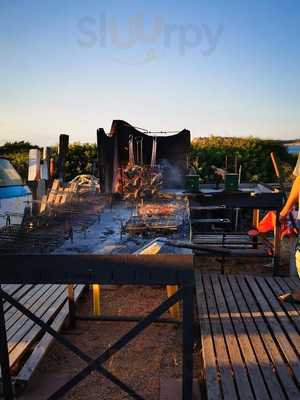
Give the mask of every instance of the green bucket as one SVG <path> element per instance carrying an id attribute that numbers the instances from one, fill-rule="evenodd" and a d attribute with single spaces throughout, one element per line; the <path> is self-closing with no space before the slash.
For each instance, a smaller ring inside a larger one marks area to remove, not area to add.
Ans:
<path id="1" fill-rule="evenodd" d="M 185 183 L 185 187 L 186 191 L 191 192 L 198 192 L 199 190 L 199 176 L 197 175 L 186 175 Z"/>
<path id="2" fill-rule="evenodd" d="M 236 191 L 239 189 L 238 180 L 238 174 L 234 173 L 229 173 L 225 175 L 225 190 L 228 191 Z"/>

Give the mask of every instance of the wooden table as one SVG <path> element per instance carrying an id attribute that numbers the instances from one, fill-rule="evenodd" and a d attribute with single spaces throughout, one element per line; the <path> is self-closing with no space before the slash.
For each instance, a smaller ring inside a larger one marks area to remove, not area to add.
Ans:
<path id="1" fill-rule="evenodd" d="M 196 286 L 201 335 L 201 341 L 203 361 L 203 387 L 208 399 L 231 399 L 300 399 L 300 305 L 295 305 L 279 302 L 277 296 L 294 288 L 300 286 L 300 281 L 296 278 L 280 278 L 210 274 L 206 274 L 196 271 Z"/>

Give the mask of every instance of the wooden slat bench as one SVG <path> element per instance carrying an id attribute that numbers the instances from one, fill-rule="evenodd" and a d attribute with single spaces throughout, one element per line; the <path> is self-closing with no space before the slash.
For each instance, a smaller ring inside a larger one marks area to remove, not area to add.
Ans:
<path id="1" fill-rule="evenodd" d="M 7 303 L 4 303 L 6 330 L 8 342 L 10 366 L 15 377 L 16 381 L 27 382 L 32 375 L 52 341 L 50 335 L 43 333 L 42 329 L 19 311 Z M 52 322 L 52 327 L 58 331 L 62 326 L 68 315 L 67 292 L 67 285 L 59 285 L 51 284 L 45 285 L 42 284 L 38 285 L 3 285 L 3 289 L 45 322 Z M 75 290 L 75 302 L 83 291 L 84 285 L 76 285 Z"/>
<path id="2" fill-rule="evenodd" d="M 223 399 L 229 400 L 238 399 L 300 399 L 300 305 L 282 303 L 277 299 L 278 295 L 300 286 L 300 281 L 296 278 L 281 278 L 204 274 L 196 270 L 196 283 L 197 301 L 200 325 L 203 368 L 203 390 L 208 400 Z"/>

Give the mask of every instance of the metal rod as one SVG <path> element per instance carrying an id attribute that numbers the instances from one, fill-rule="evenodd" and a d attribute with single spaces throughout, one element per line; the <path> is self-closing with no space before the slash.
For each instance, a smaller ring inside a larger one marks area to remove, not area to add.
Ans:
<path id="1" fill-rule="evenodd" d="M 193 299 L 194 295 L 194 291 L 193 287 L 184 287 L 183 304 L 183 367 L 182 375 L 183 373 L 182 386 L 182 400 L 192 400 L 193 384 L 193 346 L 194 342 L 193 329 L 194 303 Z"/>
<path id="2" fill-rule="evenodd" d="M 171 297 L 166 300 L 158 307 L 126 334 L 122 337 L 98 357 L 76 375 L 68 382 L 64 385 L 53 395 L 48 400 L 58 400 L 87 376 L 89 375 L 91 371 L 99 366 L 106 361 L 117 352 L 133 339 L 141 332 L 145 329 L 152 323 L 161 315 L 165 312 L 174 304 L 182 298 L 184 292 L 182 288 Z M 140 399 L 142 397 L 134 397 Z M 191 398 L 186 397 L 186 400 Z"/>
<path id="3" fill-rule="evenodd" d="M 211 247 L 207 247 L 192 243 L 188 242 L 170 241 L 166 240 L 168 241 L 164 241 L 165 245 L 175 247 L 192 249 L 209 253 L 214 253 L 220 255 L 231 255 L 231 251 L 227 249 L 210 246 Z"/>
<path id="4" fill-rule="evenodd" d="M 3 392 L 5 400 L 13 400 L 14 398 L 13 393 L 12 382 L 10 373 L 9 360 L 8 346 L 5 322 L 4 309 L 3 304 L 4 300 L 0 293 L 0 361 L 2 377 L 3 385 Z M 1 291 L 1 284 L 0 289 Z"/>
<path id="5" fill-rule="evenodd" d="M 145 317 L 129 316 L 117 316 L 113 315 L 91 316 L 86 316 L 78 315 L 80 316 L 76 316 L 76 320 L 87 321 L 108 321 L 115 322 L 113 321 L 122 322 L 138 322 L 142 321 Z M 178 325 L 182 323 L 180 320 L 172 318 L 159 318 L 153 323 L 163 323 L 174 324 L 178 324 Z"/>
<path id="6" fill-rule="evenodd" d="M 89 356 L 83 352 L 76 346 L 60 334 L 53 329 L 50 325 L 44 322 L 25 307 L 4 291 L 0 288 L 0 297 L 3 296 L 5 300 L 12 304 L 16 308 L 42 328 L 48 333 L 52 335 L 58 342 L 62 344 L 74 353 L 80 358 L 88 364 L 94 360 Z M 123 390 L 137 400 L 145 400 L 137 395 L 135 397 L 135 392 L 129 387 L 108 371 L 98 363 L 94 368 L 94 369 L 117 385 Z M 60 399 L 60 396 L 56 397 L 53 395 L 55 397 L 49 397 L 49 400 Z M 89 372 L 86 376 L 93 370 L 89 369 Z M 8 396 L 7 400 L 12 400 Z"/>

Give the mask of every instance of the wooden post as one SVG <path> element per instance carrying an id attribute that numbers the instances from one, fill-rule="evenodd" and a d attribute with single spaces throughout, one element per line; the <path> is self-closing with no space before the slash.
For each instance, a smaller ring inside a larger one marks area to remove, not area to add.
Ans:
<path id="1" fill-rule="evenodd" d="M 271 154 L 270 154 L 274 170 L 277 178 L 280 179 L 280 173 L 277 162 L 275 155 L 272 151 Z"/>
<path id="2" fill-rule="evenodd" d="M 65 165 L 66 157 L 68 149 L 69 143 L 69 136 L 64 134 L 61 134 L 59 138 L 59 151 L 58 166 L 57 164 L 58 170 L 58 177 L 60 181 L 64 181 L 65 179 Z"/>
<path id="3" fill-rule="evenodd" d="M 50 185 L 51 185 L 54 179 L 55 175 L 55 161 L 53 157 L 50 158 L 49 173 L 49 177 Z"/>
<path id="4" fill-rule="evenodd" d="M 103 159 L 102 142 L 104 136 L 105 138 L 105 132 L 103 128 L 99 128 L 97 131 L 97 161 L 98 173 L 100 188 L 100 190 L 103 194 L 105 186 L 105 179 L 104 170 Z"/>
<path id="5" fill-rule="evenodd" d="M 101 314 L 101 285 L 99 284 L 93 284 L 92 287 L 93 308 L 93 315 L 96 316 L 100 316 Z"/>
<path id="6" fill-rule="evenodd" d="M 180 309 L 178 301 L 177 303 L 170 308 L 170 313 L 172 317 L 178 320 L 180 319 Z M 168 285 L 167 288 L 167 294 L 168 298 L 170 297 L 178 291 L 178 286 L 174 286 Z"/>
<path id="7" fill-rule="evenodd" d="M 257 228 L 259 223 L 260 215 L 260 210 L 258 209 L 254 209 L 253 212 L 253 226 Z"/>
<path id="8" fill-rule="evenodd" d="M 253 218 L 252 223 L 255 228 L 258 228 L 259 221 L 260 215 L 260 210 L 258 209 L 254 209 L 253 212 Z M 258 240 L 257 236 L 254 236 L 252 240 L 253 244 L 253 248 L 256 249 L 258 248 L 258 243 L 257 245 Z"/>
<path id="9" fill-rule="evenodd" d="M 162 243 L 154 242 L 149 246 L 142 250 L 135 253 L 135 254 L 146 255 L 153 255 L 158 254 L 162 246 Z M 178 320 L 180 319 L 180 309 L 178 301 L 176 304 L 171 307 L 170 308 L 170 313 L 172 317 Z M 166 287 L 167 295 L 168 299 L 170 297 L 178 291 L 178 286 L 176 285 L 167 285 Z"/>

